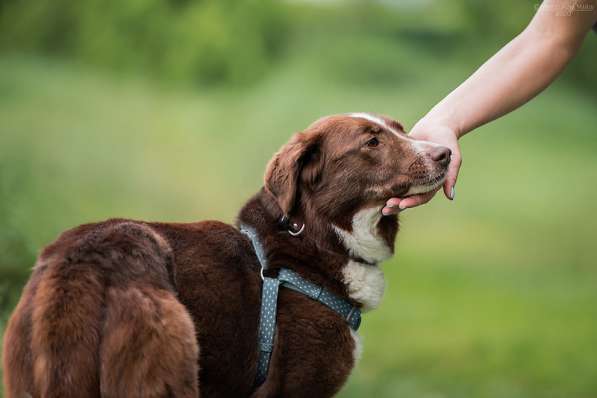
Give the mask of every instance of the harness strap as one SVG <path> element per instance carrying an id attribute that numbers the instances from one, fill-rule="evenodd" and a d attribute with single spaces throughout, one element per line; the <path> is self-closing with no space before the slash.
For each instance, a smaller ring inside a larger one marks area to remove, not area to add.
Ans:
<path id="1" fill-rule="evenodd" d="M 259 350 L 258 363 L 255 381 L 255 386 L 261 385 L 266 379 L 274 343 L 279 286 L 283 286 L 305 295 L 325 305 L 340 315 L 355 332 L 359 328 L 361 321 L 361 312 L 359 308 L 312 282 L 303 278 L 297 273 L 289 269 L 281 268 L 277 278 L 265 277 L 263 272 L 267 267 L 265 252 L 258 238 L 257 232 L 252 228 L 241 224 L 240 231 L 250 239 L 261 267 L 261 277 L 263 281 L 258 340 Z"/>
<path id="2" fill-rule="evenodd" d="M 360 309 L 349 302 L 339 297 L 320 286 L 310 281 L 303 278 L 295 272 L 289 269 L 281 268 L 278 278 L 282 283 L 282 286 L 306 295 L 311 298 L 325 305 L 340 315 L 350 326 L 356 332 L 361 324 L 361 313 Z"/>
<path id="3" fill-rule="evenodd" d="M 240 232 L 247 236 L 250 240 L 255 252 L 261 268 L 263 269 L 267 269 L 267 258 L 263 247 L 258 237 L 258 235 L 255 229 L 249 226 L 245 225 L 240 225 Z"/>
<path id="4" fill-rule="evenodd" d="M 277 278 L 264 277 L 262 291 L 262 299 L 260 315 L 259 334 L 259 354 L 257 370 L 255 381 L 256 386 L 262 384 L 265 380 L 268 372 L 269 364 L 273 347 L 276 321 L 277 305 L 277 301 L 280 282 Z"/>

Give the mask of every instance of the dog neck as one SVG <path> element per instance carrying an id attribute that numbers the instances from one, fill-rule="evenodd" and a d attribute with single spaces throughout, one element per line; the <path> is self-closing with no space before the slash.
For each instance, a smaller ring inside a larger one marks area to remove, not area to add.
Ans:
<path id="1" fill-rule="evenodd" d="M 344 229 L 336 225 L 332 226 L 346 250 L 351 257 L 342 270 L 343 281 L 350 297 L 361 304 L 364 311 L 372 310 L 379 306 L 385 289 L 385 281 L 383 273 L 378 264 L 392 256 L 393 248 L 393 242 L 389 242 L 380 232 L 380 223 L 382 219 L 381 206 L 375 206 L 362 209 L 352 215 L 350 230 Z"/>
<path id="2" fill-rule="evenodd" d="M 308 216 L 309 210 L 304 209 L 295 217 L 298 222 L 305 224 L 305 231 L 299 236 L 293 236 L 279 225 L 280 214 L 277 206 L 268 193 L 262 190 L 242 208 L 238 218 L 238 224 L 245 224 L 255 229 L 264 247 L 268 265 L 270 269 L 290 268 L 304 277 L 361 306 L 364 311 L 376 308 L 381 301 L 385 284 L 382 271 L 377 264 L 392 255 L 394 238 L 397 230 L 396 217 L 381 217 L 381 207 L 370 207 L 345 211 L 342 216 L 331 222 L 325 217 Z"/>
<path id="3" fill-rule="evenodd" d="M 392 252 L 391 247 L 380 233 L 378 228 L 382 217 L 381 210 L 381 206 L 375 206 L 360 210 L 353 214 L 351 218 L 350 229 L 346 230 L 336 225 L 331 225 L 337 234 L 348 252 L 351 256 L 362 259 L 367 263 L 372 264 L 376 264 L 392 256 Z"/>

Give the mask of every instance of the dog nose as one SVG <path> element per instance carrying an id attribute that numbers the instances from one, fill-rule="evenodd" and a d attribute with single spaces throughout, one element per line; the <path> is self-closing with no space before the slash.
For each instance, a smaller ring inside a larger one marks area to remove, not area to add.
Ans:
<path id="1" fill-rule="evenodd" d="M 450 161 L 451 154 L 451 150 L 446 147 L 441 146 L 434 148 L 431 153 L 431 157 L 433 161 L 437 162 L 442 166 L 447 166 Z"/>

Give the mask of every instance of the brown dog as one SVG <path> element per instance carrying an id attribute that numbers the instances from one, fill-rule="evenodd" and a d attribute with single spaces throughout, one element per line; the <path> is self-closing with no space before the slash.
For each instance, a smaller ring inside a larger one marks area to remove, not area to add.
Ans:
<path id="1" fill-rule="evenodd" d="M 235 227 L 216 221 L 183 224 L 142 222 L 116 219 L 72 228 L 43 250 L 6 331 L 4 346 L 4 374 L 7 397 L 247 397 L 328 397 L 336 393 L 347 379 L 360 352 L 358 337 L 338 314 L 322 304 L 290 289 L 279 290 L 275 343 L 266 381 L 254 389 L 258 353 L 257 338 L 261 297 L 261 282 L 257 258 L 249 239 Z M 388 198 L 434 190 L 442 184 L 450 157 L 449 149 L 406 137 L 400 124 L 387 118 L 363 113 L 324 117 L 293 137 L 270 161 L 265 176 L 265 185 L 241 210 L 238 220 L 256 230 L 264 247 L 271 273 L 284 266 L 365 310 L 377 308 L 384 290 L 383 274 L 377 264 L 392 255 L 397 226 L 396 216 L 381 217 L 381 208 Z M 289 233 L 304 225 L 304 230 L 299 236 Z"/>

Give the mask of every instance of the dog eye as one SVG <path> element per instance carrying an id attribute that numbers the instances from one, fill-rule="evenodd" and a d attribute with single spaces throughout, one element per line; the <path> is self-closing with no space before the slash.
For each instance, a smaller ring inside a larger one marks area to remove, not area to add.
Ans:
<path id="1" fill-rule="evenodd" d="M 367 141 L 366 146 L 371 148 L 376 147 L 379 145 L 379 141 L 378 138 L 374 137 Z"/>

